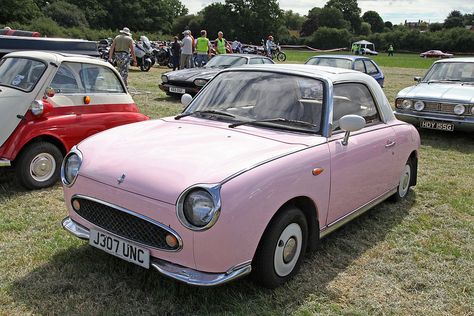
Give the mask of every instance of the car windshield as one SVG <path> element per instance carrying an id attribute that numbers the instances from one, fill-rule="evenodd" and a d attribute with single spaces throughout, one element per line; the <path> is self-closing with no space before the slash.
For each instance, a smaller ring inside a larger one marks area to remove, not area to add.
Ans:
<path id="1" fill-rule="evenodd" d="M 304 77 L 279 73 L 255 71 L 235 71 L 221 73 L 210 82 L 194 101 L 184 114 L 196 111 L 196 115 L 209 119 L 224 120 L 234 123 L 241 123 L 274 128 L 280 128 L 308 132 L 319 133 L 321 126 L 321 120 L 323 109 L 323 84 L 320 80 Z"/>
<path id="2" fill-rule="evenodd" d="M 306 62 L 306 64 L 313 65 L 325 66 L 341 68 L 348 69 L 352 69 L 352 63 L 350 60 L 339 58 L 315 57 L 317 58 L 312 58 Z"/>
<path id="3" fill-rule="evenodd" d="M 214 57 L 204 66 L 207 68 L 225 68 L 239 66 L 243 65 L 247 63 L 247 59 L 243 57 L 228 55 L 219 55 Z"/>
<path id="4" fill-rule="evenodd" d="M 437 63 L 433 65 L 424 78 L 422 82 L 474 82 L 474 62 L 443 62 L 441 63 Z"/>
<path id="5" fill-rule="evenodd" d="M 3 59 L 0 62 L 0 85 L 15 88 L 27 92 L 32 91 L 43 74 L 47 66 L 42 62 L 26 58 L 18 58 L 12 57 Z"/>

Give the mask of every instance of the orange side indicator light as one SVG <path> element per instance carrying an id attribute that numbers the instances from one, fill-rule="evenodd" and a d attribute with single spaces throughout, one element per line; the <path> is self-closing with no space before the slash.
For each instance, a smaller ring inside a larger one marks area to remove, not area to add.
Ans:
<path id="1" fill-rule="evenodd" d="M 315 176 L 319 175 L 325 170 L 322 168 L 316 168 L 312 170 L 312 174 Z"/>
<path id="2" fill-rule="evenodd" d="M 84 99 L 84 104 L 89 104 L 91 100 L 90 96 L 85 96 Z"/>
<path id="3" fill-rule="evenodd" d="M 174 248 L 178 247 L 179 244 L 177 238 L 174 236 L 170 234 L 168 234 L 167 236 L 166 234 L 165 240 L 168 246 L 172 248 Z"/>

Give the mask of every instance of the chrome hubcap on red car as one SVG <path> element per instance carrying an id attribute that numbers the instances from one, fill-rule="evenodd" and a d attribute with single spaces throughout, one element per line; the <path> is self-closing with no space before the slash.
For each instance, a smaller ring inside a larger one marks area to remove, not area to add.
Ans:
<path id="1" fill-rule="evenodd" d="M 51 154 L 45 153 L 40 153 L 33 158 L 30 164 L 30 175 L 35 181 L 42 182 L 46 181 L 52 177 L 56 168 L 56 162 L 54 158 Z"/>

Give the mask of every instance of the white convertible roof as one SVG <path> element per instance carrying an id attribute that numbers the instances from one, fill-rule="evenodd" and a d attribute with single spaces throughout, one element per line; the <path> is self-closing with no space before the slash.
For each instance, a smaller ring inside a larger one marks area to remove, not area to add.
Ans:
<path id="1" fill-rule="evenodd" d="M 50 62 L 58 64 L 64 61 L 83 62 L 104 65 L 110 65 L 109 63 L 101 59 L 94 57 L 84 55 L 60 53 L 47 51 L 21 51 L 17 52 L 9 53 L 3 57 L 14 57 L 33 58 L 45 61 L 45 62 L 50 63 Z"/>

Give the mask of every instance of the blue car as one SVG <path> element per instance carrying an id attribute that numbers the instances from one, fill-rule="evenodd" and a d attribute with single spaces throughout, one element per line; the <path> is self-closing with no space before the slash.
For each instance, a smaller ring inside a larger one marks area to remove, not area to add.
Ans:
<path id="1" fill-rule="evenodd" d="M 362 72 L 367 74 L 373 77 L 379 84 L 383 89 L 384 81 L 384 75 L 382 71 L 379 67 L 374 61 L 367 57 L 350 55 L 320 55 L 318 56 L 314 56 L 307 60 L 305 64 L 314 65 L 333 67 L 341 68 L 350 69 Z"/>

